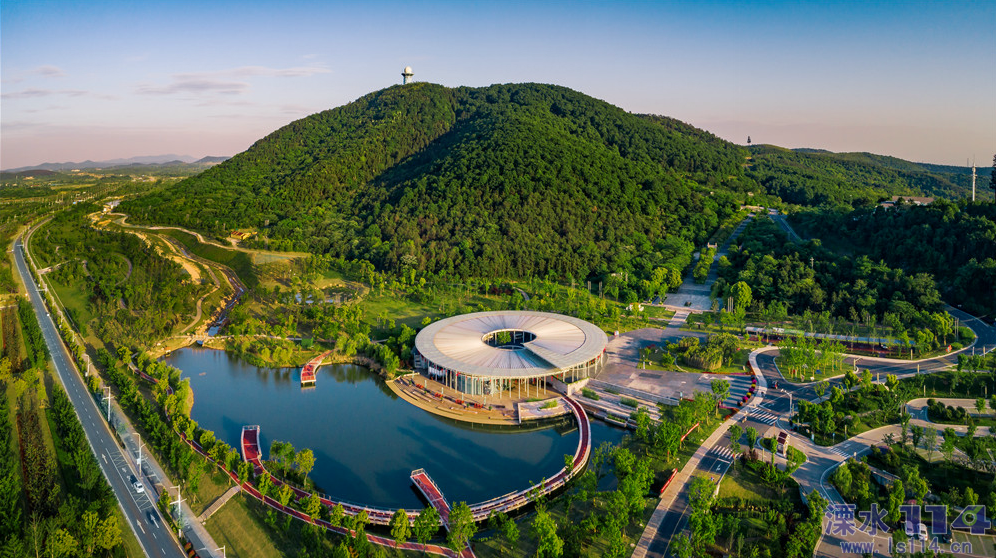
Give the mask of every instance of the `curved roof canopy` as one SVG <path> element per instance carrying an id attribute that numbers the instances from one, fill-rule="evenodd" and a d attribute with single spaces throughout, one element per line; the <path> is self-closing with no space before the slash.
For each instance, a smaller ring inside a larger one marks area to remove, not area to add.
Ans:
<path id="1" fill-rule="evenodd" d="M 528 311 L 491 311 L 454 316 L 431 324 L 417 334 L 415 345 L 420 354 L 435 365 L 471 375 L 512 378 L 524 378 L 550 375 L 590 361 L 602 353 L 607 344 L 607 336 L 600 328 L 583 320 L 559 314 Z M 536 337 L 514 349 L 491 346 L 483 340 L 487 335 L 498 331 L 527 331 Z"/>

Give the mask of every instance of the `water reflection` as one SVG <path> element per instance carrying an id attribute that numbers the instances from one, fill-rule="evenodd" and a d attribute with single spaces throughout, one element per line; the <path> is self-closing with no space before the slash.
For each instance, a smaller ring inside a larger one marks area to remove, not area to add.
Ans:
<path id="1" fill-rule="evenodd" d="M 324 366 L 317 371 L 317 386 L 302 391 L 298 369 L 266 369 L 250 365 L 223 351 L 189 348 L 172 353 L 165 361 L 183 371 L 194 391 L 193 419 L 236 448 L 243 424 L 261 425 L 261 445 L 266 455 L 273 439 L 289 441 L 298 449 L 310 447 L 318 458 L 311 476 L 322 489 L 335 498 L 385 507 L 422 507 L 422 503 L 410 487 L 409 473 L 415 468 L 426 468 L 450 500 L 476 502 L 525 487 L 557 472 L 563 465 L 563 455 L 575 452 L 578 434 L 572 418 L 518 429 L 487 427 L 462 423 L 433 415 L 397 398 L 380 378 L 363 367 L 349 364 Z M 618 442 L 623 432 L 597 423 L 592 425 L 596 445 L 604 440 Z"/>

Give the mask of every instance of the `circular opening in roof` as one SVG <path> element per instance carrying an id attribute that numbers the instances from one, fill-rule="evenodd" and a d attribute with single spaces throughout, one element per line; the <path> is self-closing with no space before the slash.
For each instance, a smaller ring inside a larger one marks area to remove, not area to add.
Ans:
<path id="1" fill-rule="evenodd" d="M 502 329 L 487 333 L 482 337 L 482 341 L 486 344 L 493 347 L 510 350 L 519 350 L 524 348 L 524 344 L 536 339 L 536 335 L 528 331 L 515 329 Z"/>

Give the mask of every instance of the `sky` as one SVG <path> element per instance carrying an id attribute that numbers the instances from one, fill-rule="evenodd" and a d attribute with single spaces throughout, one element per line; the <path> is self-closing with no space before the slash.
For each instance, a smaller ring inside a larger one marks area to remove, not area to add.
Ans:
<path id="1" fill-rule="evenodd" d="M 230 157 L 288 122 L 350 102 L 366 94 L 400 82 L 402 69 L 410 64 L 417 80 L 452 86 L 485 86 L 496 83 L 537 82 L 564 85 L 633 112 L 669 115 L 737 143 L 758 143 L 884 154 L 915 161 L 962 165 L 974 157 L 981 167 L 990 166 L 996 144 L 996 1 L 920 1 L 622 2 L 394 2 L 196 1 L 4 0 L 0 5 L 0 169 L 51 162 L 95 160 L 166 154 Z"/>

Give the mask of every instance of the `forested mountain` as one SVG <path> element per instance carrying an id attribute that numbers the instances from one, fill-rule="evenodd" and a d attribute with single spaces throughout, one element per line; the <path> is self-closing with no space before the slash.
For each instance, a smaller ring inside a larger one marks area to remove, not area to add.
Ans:
<path id="1" fill-rule="evenodd" d="M 560 277 L 633 270 L 645 278 L 653 268 L 685 262 L 694 244 L 704 242 L 721 220 L 734 212 L 744 196 L 734 192 L 758 189 L 742 172 L 747 150 L 670 119 L 634 115 L 564 87 L 530 84 L 451 89 L 425 82 L 380 90 L 349 104 L 295 121 L 255 143 L 250 149 L 191 179 L 120 206 L 137 220 L 176 224 L 223 235 L 233 228 L 255 228 L 261 232 L 259 242 L 278 249 L 296 249 L 370 260 L 386 270 L 413 269 L 458 275 L 524 276 L 553 274 Z"/>
<path id="2" fill-rule="evenodd" d="M 883 198 L 898 195 L 920 195 L 953 198 L 969 197 L 971 193 L 971 171 L 967 168 L 915 163 L 892 157 L 863 153 L 834 153 L 827 151 L 808 149 L 791 150 L 768 145 L 750 147 L 752 159 L 748 176 L 758 181 L 769 194 L 779 196 L 786 202 L 800 205 L 845 204 L 856 206 L 872 205 Z M 992 199 L 988 174 L 980 171 L 977 181 L 977 199 Z"/>
<path id="3" fill-rule="evenodd" d="M 379 90 L 344 106 L 314 114 L 276 130 L 240 154 L 196 176 L 120 205 L 135 221 L 184 226 L 223 237 L 232 229 L 253 229 L 260 233 L 246 244 L 369 260 L 382 270 L 469 276 L 546 276 L 583 278 L 623 272 L 633 290 L 654 292 L 656 279 L 681 272 L 695 249 L 754 192 L 753 202 L 765 203 L 765 192 L 796 204 L 861 206 L 897 194 L 958 194 L 955 174 L 896 159 L 865 154 L 804 153 L 768 146 L 746 149 L 668 117 L 635 114 L 563 87 L 538 84 L 513 84 L 476 88 L 449 88 L 425 82 Z"/>
<path id="4" fill-rule="evenodd" d="M 792 216 L 796 224 L 809 235 L 834 240 L 836 244 L 850 246 L 858 253 L 866 254 L 876 261 L 883 261 L 894 267 L 901 267 L 910 274 L 930 273 L 937 279 L 945 299 L 980 315 L 996 315 L 996 204 L 983 202 L 969 203 L 963 201 L 957 204 L 942 199 L 926 206 L 901 204 L 893 210 L 880 207 L 840 213 L 828 212 L 805 212 Z"/>

